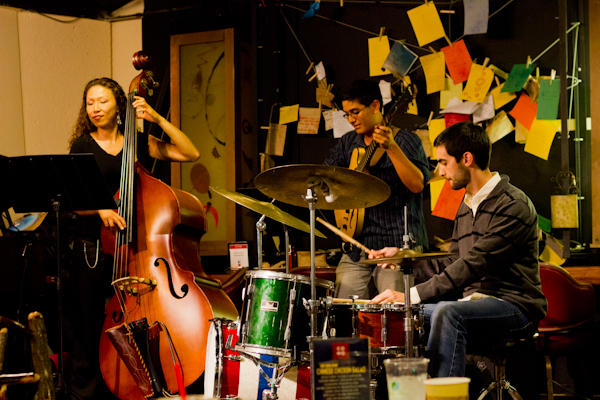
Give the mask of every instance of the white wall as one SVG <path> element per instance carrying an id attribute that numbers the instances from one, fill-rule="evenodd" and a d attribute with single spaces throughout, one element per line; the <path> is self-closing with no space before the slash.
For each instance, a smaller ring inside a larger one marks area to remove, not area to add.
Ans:
<path id="1" fill-rule="evenodd" d="M 9 156 L 25 155 L 25 143 L 23 125 L 20 60 L 19 55 L 18 20 L 16 10 L 0 6 L 0 122 L 0 155 Z"/>
<path id="2" fill-rule="evenodd" d="M 137 19 L 118 22 L 111 22 L 59 16 L 51 16 L 61 22 L 31 12 L 0 6 L 0 118 L 3 122 L 0 128 L 0 155 L 12 156 L 67 153 L 69 138 L 81 104 L 84 86 L 89 80 L 100 77 L 111 77 L 121 84 L 127 92 L 129 83 L 138 72 L 132 67 L 131 58 L 134 52 L 142 49 L 141 20 Z M 143 12 L 143 0 L 135 0 L 118 11 L 121 16 Z"/>

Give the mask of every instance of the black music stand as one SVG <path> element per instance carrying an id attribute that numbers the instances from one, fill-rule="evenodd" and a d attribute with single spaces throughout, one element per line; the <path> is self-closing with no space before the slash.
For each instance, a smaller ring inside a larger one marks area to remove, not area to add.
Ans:
<path id="1" fill-rule="evenodd" d="M 66 387 L 64 381 L 63 318 L 62 271 L 60 261 L 60 234 L 59 211 L 69 211 L 115 209 L 117 205 L 92 154 L 69 154 L 65 155 L 47 155 L 0 158 L 0 186 L 2 190 L 0 197 L 0 210 L 12 208 L 19 213 L 54 211 L 56 216 L 57 256 L 57 285 L 59 332 L 58 373 L 57 394 L 64 394 Z"/>

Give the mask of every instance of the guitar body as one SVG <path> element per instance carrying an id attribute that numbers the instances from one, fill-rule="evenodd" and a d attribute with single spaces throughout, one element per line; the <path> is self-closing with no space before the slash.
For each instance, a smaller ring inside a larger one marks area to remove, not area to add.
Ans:
<path id="1" fill-rule="evenodd" d="M 365 208 L 361 209 L 334 210 L 337 228 L 347 235 L 355 239 L 359 237 L 362 232 L 364 221 Z M 349 168 L 355 171 L 364 157 L 366 152 L 364 148 L 355 148 L 352 153 Z"/>

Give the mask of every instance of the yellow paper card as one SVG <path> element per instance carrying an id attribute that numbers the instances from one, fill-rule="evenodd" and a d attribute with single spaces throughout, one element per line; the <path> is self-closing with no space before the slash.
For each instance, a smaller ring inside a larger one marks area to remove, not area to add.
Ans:
<path id="1" fill-rule="evenodd" d="M 419 58 L 426 78 L 427 94 L 435 93 L 444 89 L 445 85 L 445 60 L 443 52 L 437 52 Z"/>
<path id="2" fill-rule="evenodd" d="M 390 52 L 389 40 L 387 35 L 383 35 L 385 36 L 369 38 L 368 40 L 369 60 L 369 66 L 370 76 L 378 76 L 383 75 L 390 74 L 390 72 L 382 67 L 387 58 Z"/>
<path id="3" fill-rule="evenodd" d="M 467 100 L 482 103 L 486 96 L 493 80 L 494 75 L 491 68 L 476 64 L 473 63 L 466 86 L 460 98 L 462 100 Z"/>
<path id="4" fill-rule="evenodd" d="M 494 107 L 496 110 L 502 107 L 517 97 L 514 92 L 501 92 L 501 90 L 504 85 L 504 82 L 499 86 L 497 86 L 489 92 L 492 94 L 494 102 Z"/>
<path id="5" fill-rule="evenodd" d="M 446 180 L 444 179 L 440 179 L 442 180 L 438 180 L 431 182 L 430 181 L 429 187 L 430 185 L 431 206 L 431 210 L 435 209 L 436 204 L 443 187 Z"/>
<path id="6" fill-rule="evenodd" d="M 436 152 L 433 146 L 435 139 L 446 127 L 445 123 L 445 119 L 436 119 L 430 121 L 429 128 L 429 137 L 431 145 L 431 154 L 430 158 L 433 160 L 437 160 Z"/>
<path id="7" fill-rule="evenodd" d="M 524 144 L 526 143 L 529 132 L 521 123 L 515 120 L 515 142 L 520 144 Z"/>
<path id="8" fill-rule="evenodd" d="M 546 160 L 548 159 L 549 152 L 555 136 L 557 129 L 560 124 L 561 120 L 539 120 L 535 119 L 530 129 L 524 149 L 524 151 Z"/>
<path id="9" fill-rule="evenodd" d="M 297 105 L 287 106 L 281 107 L 280 110 L 279 124 L 286 124 L 292 122 L 298 121 L 299 104 L 295 104 Z"/>
<path id="10" fill-rule="evenodd" d="M 502 111 L 497 114 L 492 121 L 487 127 L 486 130 L 492 144 L 496 142 L 504 137 L 514 130 L 514 126 L 512 124 L 505 111 Z"/>
<path id="11" fill-rule="evenodd" d="M 452 78 L 446 77 L 444 90 L 440 91 L 440 109 L 445 109 L 450 101 L 455 97 L 458 98 L 461 96 L 463 89 L 462 83 L 454 84 Z"/>
<path id="12" fill-rule="evenodd" d="M 429 1 L 422 5 L 412 9 L 407 12 L 409 18 L 418 41 L 418 46 L 424 46 L 438 39 L 445 37 L 445 32 L 436 7 L 433 1 Z"/>

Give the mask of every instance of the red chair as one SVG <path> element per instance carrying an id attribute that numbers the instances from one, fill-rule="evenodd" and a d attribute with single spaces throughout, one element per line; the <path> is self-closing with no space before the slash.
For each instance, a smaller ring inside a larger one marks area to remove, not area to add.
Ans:
<path id="1" fill-rule="evenodd" d="M 540 336 L 538 344 L 545 356 L 548 400 L 554 400 L 552 365 L 551 361 L 552 357 L 567 355 L 583 360 L 585 354 L 589 351 L 592 340 L 592 323 L 595 313 L 595 294 L 593 286 L 588 283 L 581 283 L 577 281 L 564 269 L 556 265 L 541 263 L 540 268 L 540 275 L 542 290 L 548 301 L 548 311 L 546 316 L 540 323 L 538 331 Z"/>

